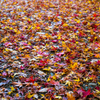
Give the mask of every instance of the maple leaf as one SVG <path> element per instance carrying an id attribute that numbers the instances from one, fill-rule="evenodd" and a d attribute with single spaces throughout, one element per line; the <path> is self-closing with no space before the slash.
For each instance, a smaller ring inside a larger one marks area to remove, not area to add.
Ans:
<path id="1" fill-rule="evenodd" d="M 68 100 L 75 100 L 75 98 L 72 93 L 67 93 L 67 96 Z"/>
<path id="2" fill-rule="evenodd" d="M 95 88 L 95 89 L 100 90 L 100 87 L 98 86 L 96 87 Z"/>
<path id="3" fill-rule="evenodd" d="M 22 84 L 19 80 L 18 82 L 13 82 L 12 84 L 16 85 L 14 86 L 22 87 Z"/>
<path id="4" fill-rule="evenodd" d="M 21 66 L 20 65 L 21 70 L 25 69 L 25 67 Z"/>
<path id="5" fill-rule="evenodd" d="M 12 86 L 10 87 L 12 92 L 13 91 L 16 89 Z"/>
<path id="6" fill-rule="evenodd" d="M 61 58 L 57 57 L 56 56 L 55 61 L 61 61 Z"/>
<path id="7" fill-rule="evenodd" d="M 60 57 L 61 56 L 65 53 L 64 52 L 60 52 L 60 53 L 55 54 Z"/>
<path id="8" fill-rule="evenodd" d="M 83 98 L 93 93 L 89 93 L 91 92 L 90 89 L 87 91 L 84 90 L 83 94 Z"/>
<path id="9" fill-rule="evenodd" d="M 25 80 L 27 81 L 25 82 L 33 82 L 34 84 L 35 79 L 33 79 L 33 76 L 31 76 Z"/>
<path id="10" fill-rule="evenodd" d="M 34 95 L 33 93 L 31 96 L 30 92 L 27 96 L 28 98 L 32 98 Z"/>
<path id="11" fill-rule="evenodd" d="M 55 85 L 60 85 L 58 81 L 57 82 L 53 80 L 52 81 L 51 79 L 50 84 Z"/>
<path id="12" fill-rule="evenodd" d="M 79 82 L 80 81 L 79 77 L 78 79 L 76 79 L 73 81 Z"/>
<path id="13" fill-rule="evenodd" d="M 72 82 L 67 80 L 65 84 L 69 86 L 72 85 Z"/>
<path id="14" fill-rule="evenodd" d="M 33 76 L 30 76 L 29 80 L 30 82 L 34 82 L 35 80 L 34 81 Z"/>
<path id="15" fill-rule="evenodd" d="M 58 40 L 52 40 L 53 44 L 54 43 L 58 42 Z"/>
<path id="16" fill-rule="evenodd" d="M 82 98 L 88 97 L 87 96 L 92 94 L 90 89 L 87 91 L 86 91 L 82 88 L 76 92 L 79 94 L 82 93 Z"/>
<path id="17" fill-rule="evenodd" d="M 100 60 L 99 61 L 98 59 L 97 64 L 100 65 Z"/>
<path id="18" fill-rule="evenodd" d="M 97 16 L 95 12 L 93 15 L 95 18 Z"/>

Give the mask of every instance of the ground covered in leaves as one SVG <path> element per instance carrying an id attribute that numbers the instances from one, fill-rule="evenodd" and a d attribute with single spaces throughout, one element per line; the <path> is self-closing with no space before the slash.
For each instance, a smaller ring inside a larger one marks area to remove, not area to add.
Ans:
<path id="1" fill-rule="evenodd" d="M 100 3 L 96 0 L 1 0 L 0 5 L 0 100 L 99 100 L 100 98 Z"/>

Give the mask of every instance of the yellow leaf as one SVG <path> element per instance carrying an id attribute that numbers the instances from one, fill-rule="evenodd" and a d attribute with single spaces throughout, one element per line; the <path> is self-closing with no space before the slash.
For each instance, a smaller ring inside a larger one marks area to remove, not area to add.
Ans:
<path id="1" fill-rule="evenodd" d="M 30 92 L 27 96 L 28 98 L 32 98 L 34 95 L 33 93 L 31 96 Z"/>
<path id="2" fill-rule="evenodd" d="M 48 68 L 44 68 L 43 70 L 48 71 L 50 71 L 51 68 L 49 66 Z"/>
<path id="3" fill-rule="evenodd" d="M 44 95 L 45 94 L 41 94 L 42 98 Z"/>
<path id="4" fill-rule="evenodd" d="M 18 30 L 17 34 L 18 34 L 22 33 Z"/>
<path id="5" fill-rule="evenodd" d="M 37 84 L 35 81 L 34 86 L 38 86 L 38 82 Z"/>
<path id="6" fill-rule="evenodd" d="M 56 76 L 51 77 L 55 80 L 56 80 Z"/>
<path id="7" fill-rule="evenodd" d="M 31 57 L 27 54 L 26 53 L 25 58 L 29 58 Z"/>
<path id="8" fill-rule="evenodd" d="M 100 82 L 97 83 L 100 85 Z"/>
<path id="9" fill-rule="evenodd" d="M 54 97 L 60 99 L 63 97 L 59 96 Z"/>
<path id="10" fill-rule="evenodd" d="M 49 79 L 48 77 L 47 82 L 50 81 L 50 77 Z"/>
<path id="11" fill-rule="evenodd" d="M 75 43 L 78 44 L 78 42 Z"/>
<path id="12" fill-rule="evenodd" d="M 29 19 L 28 17 L 28 21 L 31 21 L 30 17 Z"/>
<path id="13" fill-rule="evenodd" d="M 77 20 L 77 23 L 80 23 L 80 20 Z"/>
<path id="14" fill-rule="evenodd" d="M 13 91 L 16 89 L 12 86 L 10 87 L 12 92 Z"/>
<path id="15" fill-rule="evenodd" d="M 93 80 L 92 76 L 91 78 L 90 76 L 89 80 Z"/>
<path id="16" fill-rule="evenodd" d="M 6 40 L 7 38 L 2 38 L 1 42 L 7 41 Z"/>
<path id="17" fill-rule="evenodd" d="M 15 78 L 13 77 L 15 76 L 11 75 L 12 78 Z"/>
<path id="18" fill-rule="evenodd" d="M 57 67 L 57 63 L 54 63 L 54 66 Z"/>
<path id="19" fill-rule="evenodd" d="M 46 43 L 46 46 L 48 46 L 50 45 Z"/>
<path id="20" fill-rule="evenodd" d="M 80 81 L 79 77 L 78 79 L 73 80 L 79 82 Z"/>
<path id="21" fill-rule="evenodd" d="M 31 45 L 30 41 L 29 43 L 28 41 L 28 45 Z"/>
<path id="22" fill-rule="evenodd" d="M 37 29 L 40 29 L 40 27 L 37 27 Z"/>
<path id="23" fill-rule="evenodd" d="M 17 32 L 17 29 L 14 29 L 14 32 Z"/>
<path id="24" fill-rule="evenodd" d="M 69 52 L 71 51 L 69 47 L 67 47 L 66 51 Z"/>
<path id="25" fill-rule="evenodd" d="M 69 24 L 65 23 L 64 22 L 63 27 L 67 27 L 68 25 Z"/>
<path id="26" fill-rule="evenodd" d="M 14 28 L 10 27 L 10 31 L 11 30 Z"/>
<path id="27" fill-rule="evenodd" d="M 19 97 L 19 95 L 20 94 L 16 93 L 16 97 Z"/>
<path id="28" fill-rule="evenodd" d="M 12 24 L 13 25 L 15 25 L 14 21 Z"/>
<path id="29" fill-rule="evenodd" d="M 88 82 L 90 80 L 88 78 L 84 78 L 84 81 Z"/>
<path id="30" fill-rule="evenodd" d="M 88 48 L 85 48 L 85 52 L 89 51 L 88 50 Z"/>
<path id="31" fill-rule="evenodd" d="M 98 90 L 95 91 L 97 92 L 95 93 L 100 94 L 100 91 Z"/>
<path id="32" fill-rule="evenodd" d="M 65 84 L 69 86 L 73 83 L 67 80 Z"/>
<path id="33" fill-rule="evenodd" d="M 7 48 L 4 49 L 7 51 L 9 51 L 9 49 Z"/>
<path id="34" fill-rule="evenodd" d="M 8 94 L 10 95 L 12 92 L 13 91 L 9 91 Z"/>

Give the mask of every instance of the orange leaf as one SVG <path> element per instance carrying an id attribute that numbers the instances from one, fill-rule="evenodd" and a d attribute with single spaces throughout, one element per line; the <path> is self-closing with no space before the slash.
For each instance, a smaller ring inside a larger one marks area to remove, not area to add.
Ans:
<path id="1" fill-rule="evenodd" d="M 72 93 L 67 93 L 67 96 L 68 100 L 75 100 L 75 98 Z"/>
<path id="2" fill-rule="evenodd" d="M 97 58 L 100 58 L 100 54 L 95 54 L 96 59 Z"/>
<path id="3" fill-rule="evenodd" d="M 31 57 L 27 54 L 26 56 L 25 54 L 25 58 L 29 58 Z"/>

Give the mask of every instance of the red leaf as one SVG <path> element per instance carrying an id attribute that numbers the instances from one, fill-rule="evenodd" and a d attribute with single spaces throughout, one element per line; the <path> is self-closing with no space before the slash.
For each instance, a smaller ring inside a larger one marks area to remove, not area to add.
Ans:
<path id="1" fill-rule="evenodd" d="M 56 56 L 55 61 L 61 61 L 61 58 L 57 57 Z"/>
<path id="2" fill-rule="evenodd" d="M 86 97 L 91 94 L 92 94 L 90 90 L 90 89 L 87 91 L 86 91 L 82 88 L 76 92 L 79 94 L 82 93 L 83 94 L 82 98 Z"/>
<path id="3" fill-rule="evenodd" d="M 25 80 L 28 82 L 33 82 L 34 84 L 35 79 L 33 79 L 33 76 L 31 76 Z"/>
<path id="4" fill-rule="evenodd" d="M 53 44 L 54 43 L 58 42 L 58 40 L 52 40 Z"/>
<path id="5" fill-rule="evenodd" d="M 92 15 L 95 17 L 98 15 L 94 14 Z"/>
<path id="6" fill-rule="evenodd" d="M 98 59 L 97 64 L 100 65 L 100 60 L 99 61 Z"/>
<path id="7" fill-rule="evenodd" d="M 100 87 L 98 86 L 96 87 L 95 88 L 95 89 L 100 90 Z"/>
<path id="8" fill-rule="evenodd" d="M 88 91 L 84 91 L 83 94 L 83 98 L 93 93 L 89 93 L 91 92 L 90 89 Z"/>
<path id="9" fill-rule="evenodd" d="M 57 82 L 53 80 L 52 80 L 49 82 L 53 85 L 59 85 L 59 84 L 58 80 Z"/>

